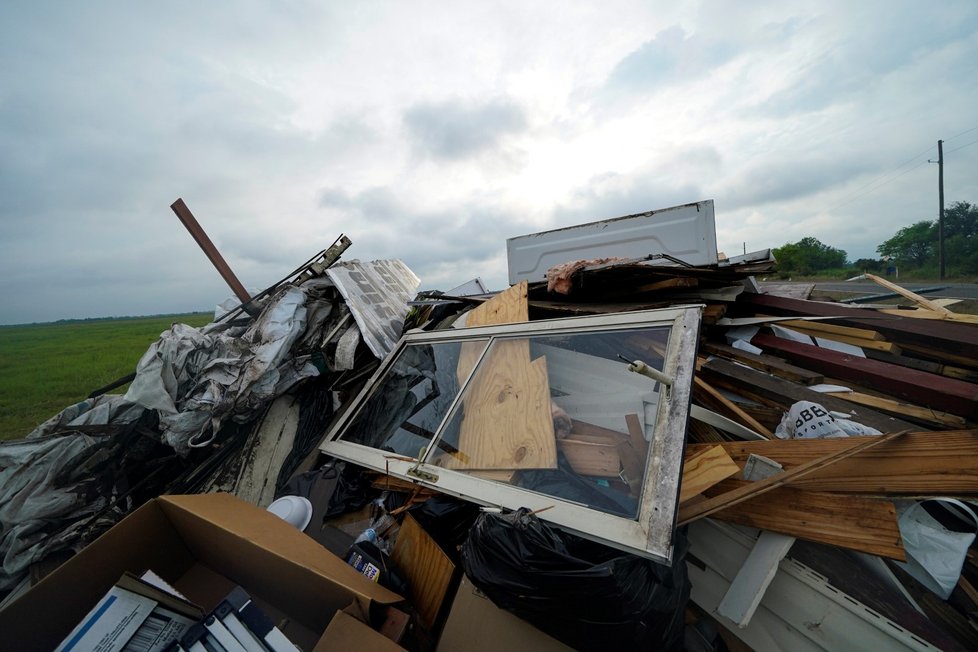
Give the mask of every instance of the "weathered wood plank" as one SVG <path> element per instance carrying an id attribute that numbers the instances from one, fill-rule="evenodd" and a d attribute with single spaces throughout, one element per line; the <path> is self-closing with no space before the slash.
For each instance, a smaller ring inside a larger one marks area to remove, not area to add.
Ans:
<path id="1" fill-rule="evenodd" d="M 759 496 L 775 488 L 786 485 L 851 456 L 902 436 L 905 432 L 901 431 L 875 437 L 859 438 L 861 441 L 854 442 L 849 438 L 850 447 L 841 451 L 837 451 L 765 479 L 746 483 L 742 486 L 692 506 L 685 510 L 681 508 L 678 520 L 680 525 L 705 517 L 749 499 Z"/>
<path id="2" fill-rule="evenodd" d="M 402 573 L 409 587 L 409 595 L 422 625 L 429 630 L 434 627 L 447 591 L 451 583 L 455 568 L 453 563 L 410 514 L 407 514 L 400 528 L 391 557 L 392 561 Z"/>
<path id="3" fill-rule="evenodd" d="M 911 432 L 896 440 L 857 454 L 810 475 L 792 482 L 792 487 L 816 491 L 889 495 L 978 495 L 978 430 L 933 432 Z M 853 440 L 872 439 L 876 437 L 842 439 L 782 440 L 724 442 L 720 444 L 737 464 L 745 464 L 751 453 L 765 456 L 780 463 L 788 470 L 850 446 Z M 688 444 L 687 451 L 694 452 L 707 448 L 713 444 Z"/>
<path id="4" fill-rule="evenodd" d="M 913 301 L 922 308 L 936 312 L 946 314 L 952 312 L 944 307 L 922 296 L 878 276 L 866 272 L 865 277 L 887 289 Z"/>
<path id="5" fill-rule="evenodd" d="M 782 487 L 712 514 L 712 518 L 754 527 L 794 537 L 900 560 L 906 560 L 893 502 L 857 496 L 802 490 L 792 487 Z M 719 496 L 758 484 L 736 479 L 726 479 L 707 491 L 708 496 Z"/>
<path id="6" fill-rule="evenodd" d="M 886 363 L 841 353 L 810 345 L 765 335 L 756 335 L 751 342 L 757 346 L 777 351 L 795 362 L 832 376 L 848 380 L 933 409 L 971 418 L 978 418 L 978 386 L 962 381 Z"/>
<path id="7" fill-rule="evenodd" d="M 692 454 L 687 454 L 684 461 L 679 501 L 680 505 L 721 481 L 739 472 L 740 468 L 719 445 L 698 450 Z"/>

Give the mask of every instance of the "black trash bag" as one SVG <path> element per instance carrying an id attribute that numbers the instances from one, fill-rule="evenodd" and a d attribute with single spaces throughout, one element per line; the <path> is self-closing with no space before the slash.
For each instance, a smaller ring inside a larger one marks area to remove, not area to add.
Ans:
<path id="1" fill-rule="evenodd" d="M 553 637 L 577 649 L 585 650 L 636 649 L 681 650 L 683 642 L 684 610 L 689 597 L 690 585 L 684 560 L 687 545 L 684 534 L 677 533 L 673 565 L 666 566 L 558 531 L 533 516 L 525 508 L 508 515 L 482 514 L 474 525 L 462 549 L 463 568 L 474 584 L 497 605 L 526 620 Z"/>
<path id="2" fill-rule="evenodd" d="M 480 509 L 478 505 L 439 493 L 421 504 L 411 508 L 409 512 L 430 537 L 457 563 L 459 557 L 457 549 L 467 537 L 469 530 L 480 513 Z"/>

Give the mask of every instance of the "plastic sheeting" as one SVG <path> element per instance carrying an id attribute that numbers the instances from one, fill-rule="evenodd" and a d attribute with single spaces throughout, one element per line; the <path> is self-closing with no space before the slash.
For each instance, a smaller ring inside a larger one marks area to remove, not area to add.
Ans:
<path id="1" fill-rule="evenodd" d="M 30 564 L 38 558 L 34 553 L 44 547 L 45 541 L 51 534 L 51 528 L 66 519 L 95 511 L 101 504 L 93 504 L 84 496 L 58 482 L 59 476 L 75 459 L 95 442 L 94 438 L 83 434 L 73 433 L 62 436 L 55 435 L 0 443 L 0 556 L 0 590 L 10 589 L 17 583 Z"/>
<path id="2" fill-rule="evenodd" d="M 188 448 L 208 445 L 225 420 L 232 417 L 250 418 L 270 400 L 304 378 L 318 375 L 318 368 L 310 363 L 295 365 L 290 355 L 293 344 L 307 329 L 307 287 L 287 286 L 271 297 L 269 304 L 244 332 L 236 336 L 230 331 L 211 333 L 182 324 L 174 324 L 144 355 L 137 366 L 137 374 L 126 395 L 126 400 L 159 412 L 161 433 L 165 441 L 179 452 L 186 452 Z"/>

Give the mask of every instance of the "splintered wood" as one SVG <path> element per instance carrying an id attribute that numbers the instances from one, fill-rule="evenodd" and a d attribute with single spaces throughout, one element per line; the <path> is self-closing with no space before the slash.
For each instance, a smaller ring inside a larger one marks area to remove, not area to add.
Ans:
<path id="1" fill-rule="evenodd" d="M 721 445 L 700 448 L 693 455 L 687 455 L 684 463 L 679 502 L 683 503 L 723 480 L 739 472 L 740 468 L 724 450 Z"/>

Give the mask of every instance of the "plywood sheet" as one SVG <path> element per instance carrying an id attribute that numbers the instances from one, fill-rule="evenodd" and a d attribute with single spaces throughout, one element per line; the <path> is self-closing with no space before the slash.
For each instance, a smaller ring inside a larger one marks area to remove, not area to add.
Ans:
<path id="1" fill-rule="evenodd" d="M 458 452 L 446 461 L 445 467 L 456 469 L 532 469 L 557 468 L 556 443 L 551 409 L 546 359 L 542 357 L 530 363 L 529 358 L 529 344 L 527 340 L 497 341 L 464 397 L 464 416 L 460 428 Z"/>

